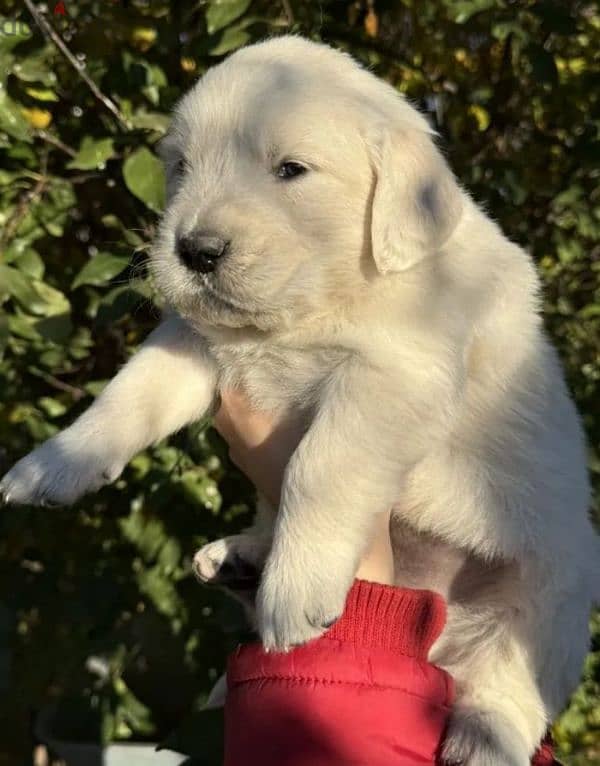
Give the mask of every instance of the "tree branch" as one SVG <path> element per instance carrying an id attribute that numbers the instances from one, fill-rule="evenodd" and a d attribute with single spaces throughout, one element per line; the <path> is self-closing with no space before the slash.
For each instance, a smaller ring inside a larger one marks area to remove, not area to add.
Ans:
<path id="1" fill-rule="evenodd" d="M 116 104 L 107 96 L 101 91 L 97 85 L 89 76 L 85 71 L 84 65 L 77 59 L 66 45 L 60 36 L 36 8 L 31 0 L 23 0 L 26 6 L 37 24 L 46 38 L 50 40 L 61 52 L 73 67 L 94 95 L 113 115 L 118 121 L 122 128 L 129 130 L 131 126 Z"/>
<path id="2" fill-rule="evenodd" d="M 44 130 L 40 130 L 36 131 L 35 135 L 44 141 L 58 148 L 70 156 L 75 157 L 77 153 L 74 149 L 66 144 L 56 137 L 49 133 Z"/>
<path id="3" fill-rule="evenodd" d="M 74 401 L 76 402 L 89 395 L 87 393 L 83 388 L 73 386 L 60 380 L 53 375 L 40 370 L 37 372 L 43 380 L 51 386 L 56 389 L 70 394 Z"/>
<path id="4" fill-rule="evenodd" d="M 42 196 L 49 181 L 47 174 L 47 169 L 48 149 L 46 148 L 42 157 L 41 168 L 42 172 L 33 189 L 23 195 L 13 213 L 8 219 L 0 236 L 0 252 L 9 244 L 16 233 L 20 224 L 27 214 L 31 206 L 36 200 Z"/>

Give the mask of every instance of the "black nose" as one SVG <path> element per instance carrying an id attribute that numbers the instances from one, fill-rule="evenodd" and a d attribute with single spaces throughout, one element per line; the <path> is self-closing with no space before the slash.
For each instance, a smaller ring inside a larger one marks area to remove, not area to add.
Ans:
<path id="1" fill-rule="evenodd" d="M 202 273 L 208 273 L 215 270 L 217 261 L 224 255 L 230 243 L 218 237 L 199 233 L 192 233 L 188 235 L 180 237 L 177 242 L 177 249 L 178 255 L 181 260 L 189 269 Z"/>

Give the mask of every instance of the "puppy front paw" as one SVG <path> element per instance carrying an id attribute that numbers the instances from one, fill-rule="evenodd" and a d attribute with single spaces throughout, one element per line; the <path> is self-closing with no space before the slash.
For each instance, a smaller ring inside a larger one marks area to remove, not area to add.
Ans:
<path id="1" fill-rule="evenodd" d="M 527 744 L 518 731 L 502 713 L 485 711 L 475 709 L 458 707 L 452 715 L 442 750 L 442 761 L 449 766 L 529 766 L 530 760 Z"/>
<path id="2" fill-rule="evenodd" d="M 339 566 L 329 567 L 324 558 L 312 565 L 305 561 L 290 559 L 286 560 L 271 556 L 267 564 L 257 596 L 257 615 L 259 631 L 266 650 L 286 651 L 321 635 L 340 617 L 344 609 L 346 597 L 353 578 L 353 571 L 342 573 Z"/>
<path id="3" fill-rule="evenodd" d="M 0 502 L 21 505 L 56 506 L 72 504 L 87 492 L 93 491 L 115 480 L 123 470 L 124 462 L 112 455 L 94 453 L 89 444 L 74 442 L 63 432 L 45 443 L 23 458 L 6 474 L 0 483 Z"/>

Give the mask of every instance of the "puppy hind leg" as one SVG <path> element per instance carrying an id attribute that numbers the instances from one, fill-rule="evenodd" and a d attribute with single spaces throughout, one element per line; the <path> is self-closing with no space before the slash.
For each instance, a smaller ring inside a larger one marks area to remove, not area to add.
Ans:
<path id="1" fill-rule="evenodd" d="M 200 581 L 206 584 L 225 586 L 232 590 L 257 589 L 263 565 L 269 549 L 269 544 L 263 539 L 248 533 L 243 533 L 214 541 L 202 547 L 194 556 L 193 569 L 196 576 Z"/>
<path id="2" fill-rule="evenodd" d="M 532 754 L 541 741 L 548 724 L 548 716 L 537 686 L 535 669 L 530 657 L 519 640 L 518 631 L 511 622 L 511 616 L 492 609 L 474 611 L 454 606 L 450 610 L 448 627 L 434 648 L 431 659 L 451 673 L 457 684 L 457 698 L 442 749 L 443 763 L 467 766 L 528 766 Z"/>
<path id="3" fill-rule="evenodd" d="M 193 570 L 197 578 L 203 583 L 223 586 L 247 606 L 254 607 L 255 594 L 259 584 L 264 564 L 271 547 L 275 512 L 266 500 L 259 494 L 256 513 L 252 526 L 240 534 L 214 541 L 202 547 L 194 556 Z"/>
<path id="4" fill-rule="evenodd" d="M 527 747 L 525 742 L 508 719 L 496 711 L 486 711 L 461 708 L 453 713 L 442 751 L 443 762 L 449 766 L 528 766 L 529 758 L 526 754 Z"/>

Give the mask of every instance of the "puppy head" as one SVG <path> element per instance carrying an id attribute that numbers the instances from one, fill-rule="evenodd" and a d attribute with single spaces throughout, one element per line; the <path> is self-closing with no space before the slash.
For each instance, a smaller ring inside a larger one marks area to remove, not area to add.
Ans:
<path id="1" fill-rule="evenodd" d="M 430 138 L 427 123 L 395 90 L 358 66 L 349 56 L 296 37 L 282 37 L 243 49 L 207 73 L 178 105 L 170 131 L 161 148 L 167 171 L 167 206 L 152 255 L 154 274 L 168 301 L 194 324 L 236 327 L 251 326 L 274 331 L 351 298 L 386 272 L 403 270 L 434 253 L 449 235 L 460 213 L 460 191 Z"/>

